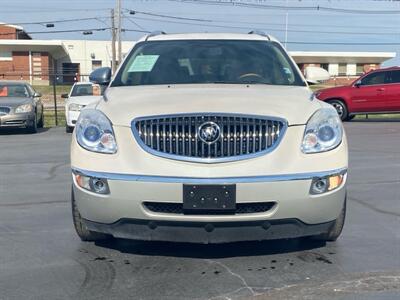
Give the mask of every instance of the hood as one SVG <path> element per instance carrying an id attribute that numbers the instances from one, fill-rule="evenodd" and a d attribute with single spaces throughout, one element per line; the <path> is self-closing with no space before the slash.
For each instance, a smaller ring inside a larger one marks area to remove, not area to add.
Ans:
<path id="1" fill-rule="evenodd" d="M 0 106 L 3 106 L 15 108 L 16 107 L 23 104 L 32 103 L 32 99 L 31 98 L 23 97 L 0 97 Z"/>
<path id="2" fill-rule="evenodd" d="M 98 101 L 102 99 L 102 96 L 77 96 L 75 97 L 69 97 L 67 101 L 69 103 L 74 103 L 82 105 L 86 105 L 85 106 Z"/>
<path id="3" fill-rule="evenodd" d="M 215 84 L 211 85 L 171 85 L 116 87 L 111 87 L 106 90 L 107 101 L 101 101 L 97 108 L 106 114 L 113 124 L 119 126 L 131 126 L 132 120 L 138 117 L 169 114 L 213 112 L 259 115 L 278 117 L 286 119 L 290 125 L 305 124 L 313 113 L 321 107 L 319 101 L 310 101 L 311 92 L 307 87 L 287 86 L 249 85 L 236 85 Z"/>
<path id="4" fill-rule="evenodd" d="M 328 88 L 323 89 L 316 91 L 319 93 L 324 93 L 339 92 L 343 90 L 347 90 L 349 87 L 349 85 L 345 85 L 347 86 L 339 86 Z"/>

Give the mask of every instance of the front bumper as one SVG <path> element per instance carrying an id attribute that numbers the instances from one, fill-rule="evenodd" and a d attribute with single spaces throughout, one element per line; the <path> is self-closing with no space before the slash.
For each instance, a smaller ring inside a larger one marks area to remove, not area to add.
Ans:
<path id="1" fill-rule="evenodd" d="M 254 241 L 278 239 L 295 238 L 307 236 L 316 236 L 327 232 L 333 226 L 334 221 L 319 224 L 309 225 L 302 222 L 296 219 L 285 219 L 281 220 L 237 222 L 186 222 L 164 221 L 154 221 L 130 219 L 122 219 L 112 224 L 105 224 L 84 220 L 85 225 L 90 231 L 101 232 L 120 238 L 151 241 L 187 242 L 194 243 L 222 243 L 244 241 Z"/>
<path id="2" fill-rule="evenodd" d="M 76 127 L 75 126 L 80 114 L 80 111 L 73 111 L 67 110 L 66 113 L 66 120 L 67 126 L 74 127 Z"/>
<path id="3" fill-rule="evenodd" d="M 294 238 L 302 236 L 317 235 L 328 231 L 333 222 L 339 215 L 343 207 L 345 196 L 346 175 L 341 186 L 333 191 L 318 195 L 310 195 L 310 186 L 313 178 L 334 174 L 347 172 L 344 169 L 325 172 L 263 176 L 220 178 L 197 178 L 145 176 L 92 172 L 77 170 L 73 172 L 88 176 L 107 179 L 109 184 L 110 194 L 106 195 L 96 194 L 81 188 L 77 185 L 74 176 L 74 196 L 79 210 L 88 228 L 93 231 L 108 233 L 116 237 L 146 240 L 154 240 L 188 242 L 210 243 L 287 238 Z M 168 203 L 183 203 L 183 183 L 192 184 L 236 184 L 236 200 L 237 204 L 274 202 L 273 206 L 267 211 L 259 213 L 246 213 L 227 215 L 194 215 L 179 213 L 168 213 L 151 211 L 143 204 L 147 202 Z"/>
<path id="4" fill-rule="evenodd" d="M 200 242 L 257 239 L 311 235 L 327 228 L 319 225 L 329 223 L 337 219 L 343 207 L 346 191 L 346 176 L 340 187 L 332 191 L 317 195 L 310 195 L 310 188 L 313 178 L 336 174 L 347 170 L 348 162 L 347 142 L 345 136 L 339 146 L 331 151 L 307 155 L 302 153 L 300 149 L 305 126 L 289 126 L 278 148 L 268 154 L 247 160 L 210 164 L 192 163 L 158 157 L 143 150 L 134 139 L 130 127 L 114 126 L 119 151 L 114 154 L 101 154 L 88 151 L 79 146 L 74 135 L 72 139 L 71 150 L 71 165 L 74 170 L 88 176 L 107 179 L 110 191 L 109 195 L 101 195 L 79 188 L 73 176 L 75 201 L 82 216 L 94 231 L 100 231 L 127 238 L 169 240 L 190 238 L 190 234 L 203 236 Z M 183 204 L 183 184 L 236 184 L 236 204 L 273 202 L 271 209 L 262 212 L 227 215 L 192 215 L 180 213 L 166 213 L 149 210 L 144 202 L 172 203 Z M 278 230 L 275 224 L 289 219 L 296 220 L 297 225 L 285 226 L 285 230 Z M 208 223 L 218 228 L 204 237 L 204 228 Z M 271 224 L 270 230 L 260 230 L 260 225 L 264 222 Z M 158 229 L 148 231 L 153 221 Z M 220 232 L 227 238 L 213 237 Z M 170 226 L 176 223 L 183 226 Z M 315 231 L 309 228 L 320 228 Z M 255 234 L 249 234 L 254 230 Z"/>
<path id="5" fill-rule="evenodd" d="M 0 116 L 0 127 L 9 128 L 24 128 L 35 125 L 34 124 L 35 118 L 35 114 L 33 113 L 23 113 L 19 114 L 11 114 Z"/>

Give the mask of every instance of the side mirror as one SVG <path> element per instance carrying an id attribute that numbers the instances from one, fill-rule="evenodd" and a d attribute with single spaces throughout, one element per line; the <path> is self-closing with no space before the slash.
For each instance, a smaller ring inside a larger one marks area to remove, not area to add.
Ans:
<path id="1" fill-rule="evenodd" d="M 323 81 L 326 81 L 330 79 L 330 75 L 329 72 L 324 69 L 317 67 L 310 66 L 305 68 L 305 77 L 308 83 L 311 84 L 315 84 L 319 83 Z"/>
<path id="2" fill-rule="evenodd" d="M 360 88 L 361 84 L 362 86 L 362 82 L 363 81 L 359 80 L 355 82 L 357 83 L 354 84 L 355 87 Z"/>
<path id="3" fill-rule="evenodd" d="M 35 97 L 40 97 L 43 95 L 41 93 L 37 92 L 35 92 L 33 96 L 33 97 L 37 98 Z"/>
<path id="4" fill-rule="evenodd" d="M 103 67 L 95 70 L 89 75 L 89 80 L 94 83 L 102 85 L 107 85 L 110 83 L 111 79 L 111 68 L 107 67 Z"/>
<path id="5" fill-rule="evenodd" d="M 61 98 L 68 98 L 68 94 L 61 94 Z"/>

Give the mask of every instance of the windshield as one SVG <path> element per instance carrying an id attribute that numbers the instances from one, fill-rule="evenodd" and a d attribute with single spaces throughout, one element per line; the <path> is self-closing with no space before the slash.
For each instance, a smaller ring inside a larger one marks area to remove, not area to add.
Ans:
<path id="1" fill-rule="evenodd" d="M 30 95 L 25 85 L 21 84 L 8 84 L 0 83 L 0 97 L 29 97 Z"/>
<path id="2" fill-rule="evenodd" d="M 103 94 L 103 90 L 100 86 L 96 84 L 92 84 L 88 83 L 88 84 L 75 84 L 71 92 L 71 97 L 84 96 L 99 96 Z"/>
<path id="3" fill-rule="evenodd" d="M 280 45 L 274 42 L 241 40 L 176 40 L 172 41 L 156 41 L 139 43 L 130 53 L 115 78 L 111 86 L 153 85 L 164 84 L 196 84 L 209 83 L 250 84 L 291 85 L 304 86 L 305 84 L 294 65 Z"/>

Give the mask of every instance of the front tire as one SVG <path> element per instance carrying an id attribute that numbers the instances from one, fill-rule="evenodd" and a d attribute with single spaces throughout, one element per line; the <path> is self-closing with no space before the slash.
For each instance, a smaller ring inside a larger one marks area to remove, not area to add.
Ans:
<path id="1" fill-rule="evenodd" d="M 343 101 L 335 99 L 335 100 L 326 101 L 330 104 L 335 108 L 338 114 L 342 121 L 346 121 L 349 120 L 349 116 L 347 107 L 345 103 Z"/>
<path id="2" fill-rule="evenodd" d="M 41 117 L 37 126 L 39 128 L 43 128 L 44 126 L 44 115 L 42 112 Z"/>
<path id="3" fill-rule="evenodd" d="M 84 225 L 83 220 L 80 214 L 76 204 L 73 189 L 71 191 L 71 201 L 72 211 L 73 223 L 77 234 L 82 241 L 97 241 L 109 239 L 111 238 L 111 236 L 101 233 L 95 232 L 88 230 L 86 226 Z"/>
<path id="4" fill-rule="evenodd" d="M 33 134 L 37 133 L 38 126 L 36 114 L 35 113 L 34 121 L 33 119 L 33 123 L 32 125 L 27 127 L 27 132 Z"/>
<path id="5" fill-rule="evenodd" d="M 346 214 L 346 203 L 347 201 L 345 197 L 345 199 L 344 204 L 341 212 L 339 216 L 335 221 L 329 231 L 320 235 L 312 237 L 312 239 L 317 240 L 324 241 L 328 241 L 332 242 L 337 240 L 341 234 L 342 231 L 344 226 Z"/>

